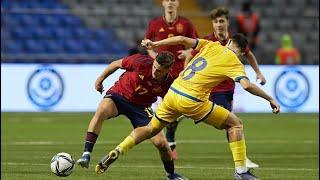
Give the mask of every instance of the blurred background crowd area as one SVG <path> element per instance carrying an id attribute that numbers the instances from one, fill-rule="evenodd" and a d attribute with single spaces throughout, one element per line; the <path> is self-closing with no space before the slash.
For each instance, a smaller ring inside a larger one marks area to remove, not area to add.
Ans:
<path id="1" fill-rule="evenodd" d="M 1 63 L 108 63 L 118 58 L 128 55 L 129 49 L 135 46 L 144 36 L 149 20 L 162 15 L 163 11 L 160 0 L 33 0 L 1 0 Z M 283 34 L 289 34 L 295 47 L 299 50 L 301 57 L 300 64 L 319 64 L 319 0 L 253 0 L 251 9 L 260 16 L 260 29 L 256 48 L 253 50 L 260 64 L 275 64 L 276 51 L 281 45 L 281 38 Z M 200 37 L 212 33 L 212 26 L 209 16 L 210 10 L 218 6 L 225 6 L 230 9 L 231 21 L 231 31 L 236 32 L 236 16 L 241 10 L 241 0 L 180 0 L 179 14 L 191 20 L 194 25 Z"/>

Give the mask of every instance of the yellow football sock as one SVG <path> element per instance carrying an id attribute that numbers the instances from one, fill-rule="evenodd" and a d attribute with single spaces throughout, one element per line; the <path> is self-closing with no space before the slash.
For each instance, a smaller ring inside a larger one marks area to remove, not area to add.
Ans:
<path id="1" fill-rule="evenodd" d="M 233 159 L 235 163 L 235 165 L 236 167 L 241 166 L 245 166 L 246 152 L 246 147 L 244 139 L 239 141 L 229 143 L 231 151 L 232 151 Z"/>
<path id="2" fill-rule="evenodd" d="M 121 153 L 125 153 L 135 146 L 135 141 L 132 136 L 131 137 L 130 135 L 126 137 L 124 141 L 121 142 L 118 146 L 120 150 Z"/>

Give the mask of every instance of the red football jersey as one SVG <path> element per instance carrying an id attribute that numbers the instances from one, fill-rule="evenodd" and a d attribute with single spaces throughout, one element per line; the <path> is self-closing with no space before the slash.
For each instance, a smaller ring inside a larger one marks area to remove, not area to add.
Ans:
<path id="1" fill-rule="evenodd" d="M 168 37 L 179 36 L 183 36 L 193 38 L 197 38 L 198 36 L 196 31 L 192 23 L 187 19 L 180 16 L 179 15 L 173 23 L 167 23 L 163 15 L 150 21 L 145 35 L 145 38 L 153 41 L 157 41 L 168 38 Z M 177 51 L 186 49 L 183 45 L 171 45 L 169 46 L 164 46 L 160 47 L 155 50 L 157 52 L 168 51 L 173 53 L 175 57 L 175 61 L 170 72 L 174 78 L 178 77 L 179 73 L 184 69 L 184 60 L 178 59 L 178 55 L 179 55 Z"/>
<path id="2" fill-rule="evenodd" d="M 134 55 L 123 58 L 122 66 L 126 71 L 120 76 L 118 81 L 108 90 L 108 93 L 115 93 L 121 95 L 131 103 L 148 107 L 157 100 L 157 96 L 164 97 L 168 90 L 174 79 L 169 73 L 167 79 L 162 82 L 159 82 L 152 78 L 152 71 L 153 59 L 147 55 L 136 54 Z"/>
<path id="3" fill-rule="evenodd" d="M 218 92 L 234 91 L 235 87 L 235 82 L 231 79 L 229 79 L 222 82 L 217 86 L 212 89 L 211 93 Z M 225 46 L 227 43 L 229 39 L 229 38 L 223 41 L 219 41 L 218 38 L 216 37 L 214 33 L 208 35 L 203 38 L 204 39 L 210 40 L 214 42 L 218 41 L 220 42 L 221 45 Z M 245 50 L 245 54 L 246 56 L 249 52 L 249 48 L 247 46 Z M 194 54 L 198 53 L 198 52 L 194 50 L 192 51 L 192 55 L 196 55 Z M 229 31 L 228 37 L 231 37 L 231 33 Z"/>

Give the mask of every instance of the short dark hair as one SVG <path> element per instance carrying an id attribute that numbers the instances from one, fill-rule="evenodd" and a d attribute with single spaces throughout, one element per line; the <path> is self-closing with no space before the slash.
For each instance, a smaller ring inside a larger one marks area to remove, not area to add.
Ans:
<path id="1" fill-rule="evenodd" d="M 174 56 L 171 52 L 165 51 L 158 53 L 155 59 L 156 59 L 156 60 L 160 65 L 165 67 L 167 68 L 171 67 L 171 66 L 174 62 Z"/>
<path id="2" fill-rule="evenodd" d="M 229 10 L 225 7 L 216 7 L 218 8 L 214 8 L 212 11 L 211 9 L 210 16 L 212 20 L 222 16 L 225 16 L 228 20 L 229 18 Z"/>
<path id="3" fill-rule="evenodd" d="M 232 41 L 236 43 L 240 49 L 241 53 L 242 51 L 243 53 L 248 45 L 248 41 L 246 37 L 242 34 L 240 33 L 238 33 L 236 34 L 231 37 Z"/>

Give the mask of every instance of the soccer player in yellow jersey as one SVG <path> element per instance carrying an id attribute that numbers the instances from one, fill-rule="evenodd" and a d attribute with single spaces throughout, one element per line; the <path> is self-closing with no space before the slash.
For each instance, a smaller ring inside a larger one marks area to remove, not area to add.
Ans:
<path id="1" fill-rule="evenodd" d="M 212 88 L 228 78 L 240 83 L 243 88 L 252 94 L 266 99 L 270 104 L 273 113 L 280 113 L 280 107 L 274 99 L 254 84 L 250 82 L 246 76 L 244 68 L 238 57 L 243 54 L 248 42 L 244 36 L 240 34 L 236 34 L 230 38 L 226 46 L 222 46 L 219 42 L 214 42 L 202 39 L 194 39 L 181 36 L 177 36 L 159 41 L 153 42 L 149 40 L 143 40 L 141 44 L 148 48 L 153 48 L 165 45 L 183 44 L 187 47 L 191 47 L 200 52 L 189 62 L 185 69 L 173 83 L 170 88 L 149 124 L 146 126 L 134 129 L 129 136 L 99 162 L 95 169 L 97 173 L 103 173 L 109 166 L 113 162 L 118 158 L 121 153 L 125 153 L 136 145 L 147 139 L 152 137 L 162 130 L 168 123 L 171 123 L 180 116 L 184 115 L 194 120 L 195 123 L 203 122 L 218 129 L 226 129 L 228 132 L 228 140 L 235 165 L 234 179 L 239 180 L 253 180 L 257 179 L 245 165 L 246 153 L 246 147 L 243 132 L 243 126 L 240 119 L 233 113 L 220 106 L 216 105 L 209 100 L 209 95 Z"/>

